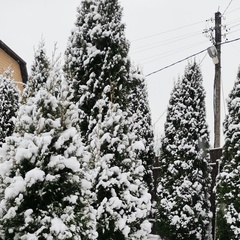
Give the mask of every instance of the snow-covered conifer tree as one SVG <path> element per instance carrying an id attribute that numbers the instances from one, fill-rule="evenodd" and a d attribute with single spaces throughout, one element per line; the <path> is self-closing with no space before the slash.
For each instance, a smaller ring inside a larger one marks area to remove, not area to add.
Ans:
<path id="1" fill-rule="evenodd" d="M 145 168 L 144 180 L 147 184 L 151 193 L 153 189 L 153 176 L 152 169 L 154 161 L 155 156 L 154 149 L 154 139 L 152 126 L 150 109 L 148 99 L 147 88 L 145 82 L 145 77 L 138 68 L 132 68 L 130 76 L 130 87 L 128 97 L 129 97 L 128 102 L 129 102 L 128 109 L 132 118 L 132 127 L 131 131 L 134 131 L 137 136 L 139 141 L 142 141 L 144 145 L 144 149 L 139 151 L 139 156 L 142 161 Z"/>
<path id="2" fill-rule="evenodd" d="M 31 67 L 31 73 L 28 80 L 26 87 L 25 87 L 23 92 L 22 97 L 23 102 L 25 102 L 28 97 L 33 97 L 40 89 L 42 87 L 45 85 L 49 75 L 50 67 L 50 62 L 46 54 L 45 45 L 45 44 L 42 40 L 39 44 L 38 48 L 35 52 L 34 61 Z"/>
<path id="3" fill-rule="evenodd" d="M 130 85 L 130 63 L 128 57 L 129 44 L 126 40 L 124 32 L 124 26 L 121 22 L 122 10 L 117 0 L 84 0 L 78 10 L 78 15 L 75 28 L 72 33 L 66 52 L 65 74 L 71 86 L 73 99 L 83 113 L 83 118 L 80 123 L 80 128 L 84 138 L 84 142 L 90 146 L 94 175 L 93 179 L 95 183 L 93 189 L 96 194 L 93 205 L 97 211 L 97 221 L 98 239 L 145 239 L 150 230 L 150 226 L 146 219 L 149 214 L 151 206 L 151 197 L 143 180 L 145 170 L 142 161 L 139 157 L 138 152 L 143 150 L 145 143 L 137 138 L 130 121 L 128 107 L 128 96 Z"/>
<path id="4" fill-rule="evenodd" d="M 217 234 L 219 240 L 236 240 L 240 238 L 240 196 L 239 192 L 240 186 L 240 154 L 239 150 L 240 142 L 240 76 L 240 68 L 239 70 L 236 82 L 229 96 L 228 103 L 228 114 L 224 122 L 224 129 L 225 141 L 223 149 L 223 154 L 221 166 L 222 170 L 218 178 L 217 187 L 218 212 L 217 213 Z"/>
<path id="5" fill-rule="evenodd" d="M 89 205 L 88 200 L 91 186 L 90 181 L 90 177 L 87 173 L 89 155 L 82 143 L 81 137 L 79 131 L 72 125 L 78 117 L 78 111 L 73 104 L 67 100 L 67 95 L 69 90 L 65 82 L 59 78 L 59 69 L 52 66 L 47 80 L 44 87 L 40 88 L 35 95 L 26 99 L 26 103 L 20 107 L 16 122 L 16 127 L 12 136 L 7 138 L 1 150 L 1 159 L 0 170 L 1 184 L 4 188 L 3 197 L 0 204 L 0 220 L 1 234 L 0 238 L 4 240 L 15 239 L 29 239 L 33 240 L 42 239 L 71 239 L 75 240 L 90 239 L 96 239 L 97 235 L 95 228 L 95 216 L 93 208 Z M 56 85 L 59 89 L 57 97 L 56 95 Z"/>
<path id="6" fill-rule="evenodd" d="M 66 53 L 66 61 L 64 69 L 67 77 L 72 86 L 73 92 L 73 100 L 77 103 L 84 113 L 84 117 L 80 123 L 81 131 L 86 142 L 89 142 L 88 136 L 96 123 L 97 109 L 95 105 L 98 100 L 102 98 L 103 91 L 108 98 L 106 103 L 111 102 L 118 103 L 122 109 L 126 104 L 126 90 L 130 64 L 127 56 L 128 54 L 129 45 L 125 38 L 124 25 L 121 21 L 122 13 L 122 9 L 119 5 L 117 0 L 112 0 L 108 1 L 104 0 L 83 0 L 81 5 L 78 9 L 78 15 L 75 27 L 70 38 Z M 107 104 L 103 111 L 108 112 Z"/>
<path id="7" fill-rule="evenodd" d="M 159 233 L 163 238 L 170 239 L 194 240 L 195 239 L 210 239 L 210 225 L 211 219 L 209 195 L 211 178 L 208 164 L 209 158 L 208 150 L 209 146 L 209 134 L 207 129 L 205 107 L 205 93 L 202 84 L 202 77 L 200 67 L 194 62 L 192 65 L 190 62 L 185 70 L 184 77 L 175 85 L 170 99 L 165 127 L 165 135 L 162 140 L 162 144 L 160 160 L 160 175 L 158 183 L 158 211 Z"/>
<path id="8" fill-rule="evenodd" d="M 137 152 L 144 149 L 143 141 L 136 141 L 136 135 L 128 131 L 129 119 L 123 111 L 119 108 L 118 104 L 112 104 L 111 102 L 106 115 L 102 121 L 102 111 L 106 104 L 102 101 L 98 101 L 99 113 L 99 119 L 91 135 L 92 142 L 90 143 L 92 150 L 96 168 L 95 184 L 93 189 L 96 194 L 96 199 L 94 205 L 97 211 L 97 222 L 98 240 L 137 239 L 146 239 L 151 230 L 151 226 L 146 219 L 149 216 L 151 208 L 151 196 L 148 192 L 146 187 L 143 183 L 144 169 L 141 159 L 138 158 Z"/>
<path id="9" fill-rule="evenodd" d="M 16 117 L 19 106 L 19 92 L 11 76 L 12 75 L 7 72 L 5 74 L 1 74 L 0 77 L 0 147 L 5 140 L 5 137 L 10 136 L 12 133 L 14 129 L 14 123 L 13 118 L 15 118 Z"/>

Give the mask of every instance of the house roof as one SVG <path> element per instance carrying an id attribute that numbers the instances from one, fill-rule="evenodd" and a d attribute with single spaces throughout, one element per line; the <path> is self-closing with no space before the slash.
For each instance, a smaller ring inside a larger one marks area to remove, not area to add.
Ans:
<path id="1" fill-rule="evenodd" d="M 17 61 L 20 67 L 20 69 L 22 77 L 23 83 L 26 83 L 28 79 L 28 75 L 27 71 L 26 62 L 20 57 L 11 49 L 3 42 L 0 39 L 0 48 L 2 49 L 10 56 L 16 61 Z"/>

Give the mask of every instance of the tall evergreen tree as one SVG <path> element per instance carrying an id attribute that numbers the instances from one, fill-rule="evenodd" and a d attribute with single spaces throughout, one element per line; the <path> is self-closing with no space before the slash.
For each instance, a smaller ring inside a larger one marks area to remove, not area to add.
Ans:
<path id="1" fill-rule="evenodd" d="M 95 184 L 93 189 L 96 194 L 96 198 L 94 205 L 97 211 L 97 223 L 98 239 L 103 240 L 107 239 L 111 240 L 138 239 L 146 239 L 151 230 L 151 226 L 146 219 L 150 213 L 151 207 L 151 196 L 147 191 L 147 189 L 143 183 L 144 169 L 142 162 L 137 156 L 137 152 L 143 150 L 144 146 L 141 141 L 136 141 L 136 135 L 128 131 L 129 120 L 124 112 L 120 109 L 118 105 L 110 103 L 107 114 L 102 122 L 100 115 L 98 122 L 91 135 L 92 139 L 91 146 L 96 168 Z M 106 103 L 99 102 L 100 113 L 103 109 Z"/>
<path id="2" fill-rule="evenodd" d="M 66 52 L 66 61 L 64 69 L 67 77 L 72 86 L 73 92 L 73 100 L 78 104 L 84 115 L 80 125 L 83 136 L 86 142 L 88 142 L 88 136 L 94 127 L 98 110 L 96 103 L 99 99 L 103 98 L 102 94 L 107 95 L 107 101 L 117 103 L 123 108 L 126 106 L 126 91 L 130 64 L 127 55 L 128 55 L 129 45 L 125 38 L 124 30 L 125 26 L 121 23 L 122 9 L 116 0 L 104 1 L 106 0 L 84 0 L 78 10 L 78 15 L 76 23 L 76 27 L 72 33 Z M 103 113 L 108 111 L 106 106 Z"/>
<path id="3" fill-rule="evenodd" d="M 100 0 L 90 1 L 84 0 L 78 11 L 76 26 L 70 38 L 66 53 L 65 74 L 72 88 L 72 94 L 73 100 L 84 114 L 79 124 L 85 143 L 89 144 L 92 155 L 93 180 L 95 184 L 92 191 L 96 193 L 96 199 L 93 199 L 93 204 L 97 212 L 97 221 L 98 239 L 145 239 L 150 230 L 150 224 L 145 220 L 149 213 L 151 206 L 150 196 L 143 181 L 144 171 L 143 163 L 137 152 L 144 149 L 144 143 L 136 137 L 131 124 L 128 109 L 128 95 L 130 87 L 130 63 L 128 57 L 129 46 L 124 33 L 124 26 L 121 22 L 122 10 L 117 0 Z"/>
<path id="4" fill-rule="evenodd" d="M 52 69 L 44 87 L 37 91 L 33 89 L 36 94 L 32 97 L 27 98 L 26 103 L 21 106 L 16 122 L 16 127 L 12 136 L 7 139 L 1 150 L 1 161 L 0 168 L 1 184 L 4 188 L 4 195 L 0 204 L 0 220 L 1 234 L 0 238 L 5 240 L 14 239 L 72 239 L 76 240 L 85 239 L 96 239 L 94 212 L 93 208 L 89 205 L 88 201 L 90 185 L 90 176 L 88 177 L 85 169 L 88 164 L 89 155 L 86 151 L 82 143 L 81 137 L 79 132 L 72 124 L 78 116 L 76 113 L 78 111 L 73 104 L 67 100 L 68 88 L 63 80 L 59 79 L 59 75 Z M 59 95 L 56 96 L 55 86 L 59 87 Z"/>
<path id="5" fill-rule="evenodd" d="M 154 161 L 155 156 L 154 149 L 154 138 L 151 119 L 151 114 L 148 99 L 147 88 L 145 82 L 145 78 L 139 69 L 132 67 L 130 77 L 130 90 L 128 95 L 129 99 L 128 100 L 129 104 L 128 109 L 132 118 L 132 127 L 131 131 L 133 131 L 137 135 L 138 141 L 142 141 L 144 145 L 144 149 L 139 151 L 139 157 L 143 162 L 145 169 L 144 180 L 147 184 L 151 193 L 153 190 L 153 174 L 152 169 Z"/>
<path id="6" fill-rule="evenodd" d="M 240 154 L 239 150 L 240 142 L 240 97 L 240 69 L 239 69 L 236 82 L 229 96 L 228 103 L 228 114 L 224 122 L 224 129 L 225 141 L 223 149 L 223 155 L 221 165 L 222 170 L 218 177 L 217 188 L 218 211 L 217 214 L 217 234 L 219 240 L 231 240 L 240 238 L 240 195 L 239 191 L 240 187 L 240 166 L 239 168 L 240 160 Z"/>
<path id="7" fill-rule="evenodd" d="M 4 141 L 6 137 L 11 135 L 14 129 L 14 118 L 16 117 L 19 106 L 19 92 L 9 72 L 4 73 L 6 74 L 1 74 L 0 77 L 0 130 L 0 147 Z"/>
<path id="8" fill-rule="evenodd" d="M 192 65 L 190 62 L 185 70 L 184 77 L 175 86 L 171 95 L 165 127 L 165 135 L 162 140 L 162 144 L 160 160 L 160 175 L 158 185 L 158 211 L 159 233 L 163 238 L 174 240 L 179 240 L 210 239 L 210 203 L 209 199 L 210 185 L 210 170 L 208 166 L 209 156 L 208 152 L 209 144 L 209 134 L 207 129 L 205 107 L 205 93 L 202 84 L 202 77 L 200 67 L 194 62 Z"/>
<path id="9" fill-rule="evenodd" d="M 23 92 L 22 97 L 23 102 L 26 102 L 27 97 L 31 97 L 35 96 L 38 91 L 45 85 L 47 80 L 49 76 L 50 66 L 50 62 L 46 54 L 45 45 L 44 41 L 42 40 L 39 44 L 38 48 L 35 52 L 34 61 L 31 67 L 31 73 L 28 80 L 26 87 L 25 87 Z"/>

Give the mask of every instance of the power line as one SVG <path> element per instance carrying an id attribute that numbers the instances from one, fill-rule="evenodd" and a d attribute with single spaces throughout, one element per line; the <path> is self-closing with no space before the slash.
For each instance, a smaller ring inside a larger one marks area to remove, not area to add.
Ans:
<path id="1" fill-rule="evenodd" d="M 224 15 L 227 10 L 233 1 L 233 0 L 230 1 L 230 2 L 224 11 L 223 14 Z"/>
<path id="2" fill-rule="evenodd" d="M 130 54 L 136 54 L 153 49 L 161 46 L 166 45 L 182 40 L 193 37 L 199 35 L 199 32 L 192 32 L 194 33 L 190 33 L 187 35 L 183 35 L 162 41 L 151 44 L 146 45 L 133 48 L 134 49 L 132 53 Z M 235 25 L 231 26 L 228 27 L 232 29 L 240 25 L 239 21 L 240 17 L 236 19 L 231 21 L 231 23 L 229 21 L 230 26 L 232 24 L 235 23 Z M 161 58 L 161 59 L 170 55 L 174 54 L 175 51 L 179 52 L 181 50 L 175 49 L 176 50 L 170 52 L 174 52 L 162 57 Z M 159 56 L 162 54 L 157 54 L 159 55 L 151 56 L 147 57 L 141 60 L 149 59 L 150 58 Z M 149 61 L 145 63 L 144 64 L 158 60 L 159 59 L 160 59 L 159 57 L 157 59 Z M 225 35 L 230 34 L 228 31 L 229 31 L 229 29 Z M 195 25 L 193 24 L 189 24 L 191 25 L 186 25 L 188 26 Z M 154 36 L 159 35 L 157 34 L 153 35 L 151 36 Z M 170 30 L 166 32 L 173 31 L 171 30 Z M 239 30 L 234 31 L 235 32 Z M 184 49 L 186 48 L 185 46 Z M 165 54 L 164 52 L 163 54 Z M 152 46 L 149 46 L 150 45 Z M 140 50 L 137 50 L 138 49 Z"/>
<path id="3" fill-rule="evenodd" d="M 231 25 L 235 23 L 239 22 L 240 18 L 236 18 L 228 22 L 226 22 L 226 25 Z"/>
<path id="4" fill-rule="evenodd" d="M 160 42 L 156 42 L 151 45 L 155 45 L 154 46 L 149 48 L 146 48 L 144 47 L 149 46 L 149 44 L 141 46 L 135 47 L 134 50 L 140 49 L 139 51 L 131 53 L 133 54 L 147 50 L 155 47 L 160 46 L 162 46 L 158 44 L 160 43 L 163 45 L 178 41 L 179 40 L 183 40 L 187 38 L 190 38 L 196 36 L 200 34 L 199 31 L 195 32 L 190 33 L 187 35 L 182 35 L 178 37 L 175 37 L 174 40 L 172 40 L 173 38 L 165 40 Z M 163 32 L 155 34 L 141 38 L 134 40 L 130 41 L 132 42 L 135 42 L 141 40 L 153 37 L 170 32 L 180 29 L 190 26 L 195 25 L 199 23 L 207 22 L 208 20 L 204 21 L 203 21 L 191 24 L 178 28 L 177 28 Z M 232 24 L 239 21 L 240 18 L 238 18 L 233 20 L 226 24 Z M 142 47 L 143 49 L 143 50 L 141 49 Z M 213 20 L 212 18 L 211 20 Z"/>
<path id="5" fill-rule="evenodd" d="M 208 53 L 206 51 L 206 53 L 202 59 L 199 64 L 200 67 L 202 63 L 206 57 Z"/>
<path id="6" fill-rule="evenodd" d="M 167 109 L 164 110 L 164 111 L 156 121 L 155 122 L 154 121 L 153 128 L 156 124 L 163 116 L 167 111 Z"/>
<path id="7" fill-rule="evenodd" d="M 142 47 L 141 46 L 134 49 L 139 49 L 141 50 L 138 50 L 131 53 L 134 54 L 135 54 L 146 51 L 150 49 L 157 48 L 155 47 L 160 47 L 166 45 L 174 43 L 178 41 L 185 40 L 185 39 L 194 37 L 200 35 L 198 30 L 198 32 L 196 32 L 186 35 L 186 34 L 179 37 L 175 37 L 173 40 L 173 38 L 158 42 L 158 43 L 151 44 L 153 46 L 149 47 L 150 44 L 149 44 Z M 145 48 L 143 47 L 148 46 Z M 141 47 L 142 49 L 140 49 Z"/>
<path id="8" fill-rule="evenodd" d="M 139 61 L 151 58 L 162 56 L 160 57 L 163 58 L 170 55 L 180 52 L 184 50 L 187 50 L 192 48 L 193 47 L 199 46 L 204 43 L 206 43 L 206 39 L 205 41 L 201 41 L 191 44 L 185 45 L 181 47 L 175 48 L 164 52 L 160 52 L 157 54 L 149 56 L 142 58 L 137 58 L 138 60 Z"/>
<path id="9" fill-rule="evenodd" d="M 237 38 L 232 40 L 226 41 L 220 44 L 222 45 L 230 43 L 235 42 L 240 40 L 240 38 Z"/>
<path id="10" fill-rule="evenodd" d="M 226 13 L 227 14 L 240 10 L 240 6 L 239 8 L 237 8 L 233 10 Z"/>
<path id="11" fill-rule="evenodd" d="M 154 37 L 160 35 L 166 34 L 167 33 L 179 30 L 185 28 L 199 24 L 205 22 L 203 21 L 198 21 L 200 22 L 196 22 L 191 24 L 176 28 L 162 32 L 155 34 L 144 37 L 137 39 L 131 41 L 133 42 L 140 41 L 145 39 Z"/>
<path id="12" fill-rule="evenodd" d="M 231 29 L 236 27 L 240 25 L 240 21 L 239 23 L 229 27 Z"/>
<path id="13" fill-rule="evenodd" d="M 197 46 L 199 46 L 206 43 L 206 41 L 202 41 L 191 45 L 185 46 L 181 48 L 176 49 L 171 51 L 165 52 L 164 53 L 153 56 L 147 57 L 140 60 L 145 60 L 151 58 L 155 57 L 153 58 L 155 59 L 152 59 L 146 62 L 141 63 L 144 64 L 146 64 L 157 61 L 160 59 L 166 58 L 168 57 L 184 51 L 188 50 Z"/>
<path id="14" fill-rule="evenodd" d="M 145 76 L 148 77 L 161 71 L 171 67 L 177 64 L 187 60 L 188 59 L 198 55 L 206 51 L 208 49 L 203 49 L 205 50 L 202 50 L 185 58 L 173 63 L 162 68 L 150 73 Z"/>
<path id="15" fill-rule="evenodd" d="M 175 62 L 171 64 L 157 70 L 146 75 L 146 77 L 148 77 L 161 71 L 171 67 L 182 62 L 187 60 L 188 59 L 198 55 L 206 51 L 208 49 L 203 49 L 205 50 L 202 50 L 185 58 Z M 219 45 L 229 44 L 230 43 L 235 42 L 240 40 L 240 38 L 236 38 L 236 39 L 231 40 L 223 42 L 224 43 L 219 43 Z"/>
<path id="16" fill-rule="evenodd" d="M 167 107 L 164 111 L 155 122 L 154 121 L 153 127 L 155 127 L 156 123 L 162 118 L 167 111 Z M 199 64 L 200 67 L 202 63 L 207 55 L 207 52 L 202 59 Z M 196 72 L 195 71 L 191 77 L 191 79 L 192 79 Z"/>
<path id="17" fill-rule="evenodd" d="M 239 28 L 234 31 L 231 31 L 231 32 L 226 35 L 228 35 L 238 32 L 240 29 Z M 240 24 L 239 23 L 239 25 L 240 25 Z"/>

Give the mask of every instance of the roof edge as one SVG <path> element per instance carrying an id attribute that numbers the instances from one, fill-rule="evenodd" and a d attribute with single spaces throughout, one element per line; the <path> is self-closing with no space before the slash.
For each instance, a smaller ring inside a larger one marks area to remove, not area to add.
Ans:
<path id="1" fill-rule="evenodd" d="M 26 65 L 27 65 L 25 61 L 10 48 L 2 41 L 0 39 L 0 48 L 2 49 L 10 56 L 16 61 L 19 63 L 21 73 L 22 77 L 23 83 L 27 83 L 28 77 L 27 69 Z"/>

